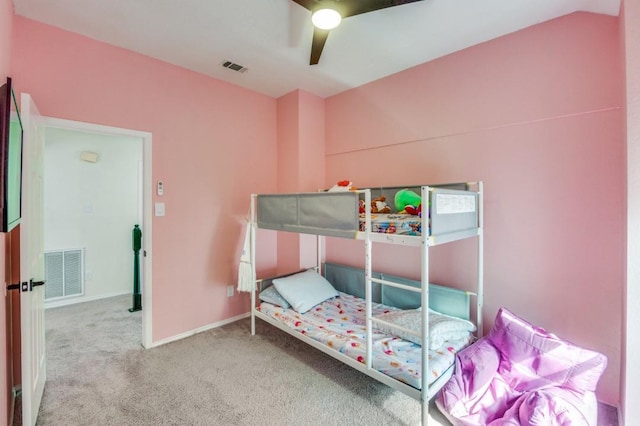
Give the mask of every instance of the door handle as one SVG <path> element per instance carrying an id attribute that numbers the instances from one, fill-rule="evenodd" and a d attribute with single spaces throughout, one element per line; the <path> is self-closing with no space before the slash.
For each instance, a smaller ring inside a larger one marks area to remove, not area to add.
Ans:
<path id="1" fill-rule="evenodd" d="M 45 280 L 39 281 L 35 281 L 32 279 L 30 279 L 29 284 L 29 291 L 33 291 L 34 286 L 35 287 L 44 285 L 46 281 Z"/>
<path id="2" fill-rule="evenodd" d="M 35 281 L 31 278 L 28 284 L 28 288 L 27 289 L 27 284 L 26 282 L 20 283 L 16 283 L 7 285 L 7 290 L 20 290 L 22 286 L 22 291 L 33 291 L 33 288 L 39 286 L 45 285 L 46 281 L 45 280 L 39 281 Z"/>
<path id="3" fill-rule="evenodd" d="M 7 290 L 9 291 L 14 290 L 18 290 L 22 292 L 25 292 L 30 290 L 29 285 L 30 287 L 30 282 L 20 282 L 12 284 L 7 285 Z M 38 285 L 43 285 L 41 284 L 40 284 Z"/>

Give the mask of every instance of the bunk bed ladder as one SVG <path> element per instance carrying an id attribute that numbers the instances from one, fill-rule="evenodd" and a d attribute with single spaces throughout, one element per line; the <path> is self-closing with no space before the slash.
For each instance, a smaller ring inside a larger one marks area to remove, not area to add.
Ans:
<path id="1" fill-rule="evenodd" d="M 419 289 L 383 279 L 373 278 L 372 273 L 372 245 L 370 224 L 371 220 L 371 195 L 370 190 L 365 190 L 365 253 L 366 331 L 367 340 L 366 345 L 366 365 L 368 370 L 372 369 L 372 331 L 373 326 L 372 307 L 372 283 L 376 282 L 382 285 L 387 285 L 411 291 L 421 291 L 421 305 L 426 308 L 421 309 L 422 333 L 422 342 L 429 342 L 428 320 L 429 310 L 429 246 L 432 242 L 428 232 L 421 233 L 421 285 Z M 422 371 L 420 396 L 422 425 L 428 425 L 429 419 L 429 401 L 432 396 L 429 391 L 428 380 L 429 362 L 428 350 L 422 350 L 421 355 L 421 371 Z M 422 230 L 429 230 L 429 213 L 422 215 Z M 429 200 L 430 187 L 422 186 L 422 200 Z"/>
<path id="2" fill-rule="evenodd" d="M 430 234 L 424 230 L 429 230 L 429 208 L 428 200 L 430 200 L 430 188 L 423 186 L 421 189 L 421 196 L 424 204 L 427 199 L 427 209 L 423 209 L 421 229 L 421 297 L 422 315 L 421 319 L 422 323 L 422 335 L 423 349 L 421 352 L 421 411 L 422 425 L 425 426 L 429 424 L 429 397 L 428 376 L 429 368 L 428 345 L 429 340 L 428 329 L 429 299 L 429 254 Z"/>
<path id="3" fill-rule="evenodd" d="M 320 274 L 322 274 L 321 267 L 322 263 L 325 237 L 318 235 L 316 235 L 316 251 L 317 249 L 316 258 L 316 272 Z"/>
<path id="4" fill-rule="evenodd" d="M 372 283 L 372 258 L 371 223 L 371 191 L 368 189 L 364 191 L 365 199 L 365 276 L 366 310 L 365 314 L 366 320 L 366 364 L 367 370 L 372 370 L 372 364 L 373 353 L 372 342 Z"/>

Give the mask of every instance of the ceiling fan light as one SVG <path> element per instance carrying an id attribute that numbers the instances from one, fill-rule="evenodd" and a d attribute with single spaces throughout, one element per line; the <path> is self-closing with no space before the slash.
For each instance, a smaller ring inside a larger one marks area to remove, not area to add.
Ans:
<path id="1" fill-rule="evenodd" d="M 332 29 L 336 27 L 340 24 L 342 18 L 338 11 L 334 9 L 328 8 L 319 9 L 312 14 L 312 21 L 315 26 L 321 29 L 328 30 Z"/>

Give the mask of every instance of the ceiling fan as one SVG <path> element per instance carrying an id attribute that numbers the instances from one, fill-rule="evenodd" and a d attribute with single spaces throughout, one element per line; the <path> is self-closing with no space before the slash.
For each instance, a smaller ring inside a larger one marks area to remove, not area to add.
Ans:
<path id="1" fill-rule="evenodd" d="M 314 65 L 318 63 L 327 38 L 331 29 L 335 28 L 341 21 L 341 19 L 394 6 L 398 6 L 422 0 L 292 0 L 296 3 L 311 11 L 314 28 L 313 38 L 310 59 L 310 65 Z"/>

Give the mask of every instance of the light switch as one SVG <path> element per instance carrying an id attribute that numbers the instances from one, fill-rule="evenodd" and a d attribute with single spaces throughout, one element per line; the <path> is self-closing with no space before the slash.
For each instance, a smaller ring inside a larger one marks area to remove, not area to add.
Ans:
<path id="1" fill-rule="evenodd" d="M 160 202 L 156 202 L 158 203 L 155 203 L 155 216 L 165 216 L 165 203 Z"/>

